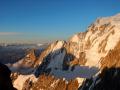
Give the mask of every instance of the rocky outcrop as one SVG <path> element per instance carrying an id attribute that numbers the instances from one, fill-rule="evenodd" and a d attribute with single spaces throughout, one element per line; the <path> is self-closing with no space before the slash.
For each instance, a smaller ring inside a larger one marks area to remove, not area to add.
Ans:
<path id="1" fill-rule="evenodd" d="M 119 68 L 120 66 L 120 42 L 118 42 L 118 43 L 114 49 L 109 51 L 107 55 L 103 58 L 101 60 L 101 69 L 103 69 L 107 67 L 108 68 L 114 67 L 115 68 Z"/>
<path id="2" fill-rule="evenodd" d="M 70 80 L 69 83 L 66 83 L 69 81 L 67 81 L 63 79 L 59 79 L 54 77 L 55 76 L 48 75 L 42 74 L 44 75 L 40 75 L 37 81 L 34 83 L 28 79 L 27 81 L 26 79 L 26 83 L 25 81 L 24 86 L 22 90 L 62 90 L 60 89 L 65 90 L 78 90 L 79 85 L 77 80 Z"/>
<path id="3" fill-rule="evenodd" d="M 10 77 L 12 81 L 13 84 L 14 82 L 18 77 L 20 74 L 17 72 L 13 73 L 11 73 Z"/>
<path id="4" fill-rule="evenodd" d="M 0 63 L 0 90 L 17 90 L 13 87 L 12 82 L 12 81 L 10 77 L 11 72 L 8 68 L 8 67 Z"/>
<path id="5" fill-rule="evenodd" d="M 35 49 L 31 49 L 27 51 L 27 55 L 22 59 L 24 59 L 22 63 L 24 65 L 30 67 L 34 67 L 34 66 L 36 62 L 37 57 L 36 57 L 35 53 Z"/>
<path id="6" fill-rule="evenodd" d="M 110 68 L 104 68 L 102 72 L 97 76 L 90 79 L 87 79 L 79 89 L 80 90 L 119 90 L 120 88 L 120 80 L 119 82 L 120 78 L 120 68 L 116 68 L 112 67 Z"/>
<path id="7" fill-rule="evenodd" d="M 9 65 L 8 63 L 8 66 L 12 72 L 17 72 L 21 74 L 29 74 L 33 72 L 36 66 L 37 60 L 36 62 L 37 58 L 35 54 L 35 49 L 31 49 L 27 50 L 26 56 L 17 62 L 13 64 L 11 64 Z"/>
<path id="8" fill-rule="evenodd" d="M 100 74 L 99 74 L 95 76 L 90 79 L 85 80 L 83 84 L 80 88 L 80 90 L 119 90 L 120 88 L 120 81 L 119 83 L 120 75 L 120 42 L 118 42 L 118 43 L 114 49 L 109 51 L 107 55 L 103 58 L 101 60 L 101 70 Z"/>

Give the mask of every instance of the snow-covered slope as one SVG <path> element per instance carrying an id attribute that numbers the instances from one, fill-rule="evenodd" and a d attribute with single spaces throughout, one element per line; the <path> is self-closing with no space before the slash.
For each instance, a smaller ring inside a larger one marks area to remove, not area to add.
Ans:
<path id="1" fill-rule="evenodd" d="M 75 79 L 76 77 L 79 83 L 80 81 L 79 85 L 81 85 L 82 81 L 87 78 L 87 79 L 93 77 L 91 76 L 97 75 L 103 63 L 101 63 L 105 57 L 109 54 L 111 50 L 114 50 L 120 41 L 120 14 L 117 14 L 117 15 L 109 17 L 100 18 L 95 21 L 94 23 L 89 26 L 86 32 L 83 32 L 76 34 L 67 41 L 69 42 L 63 41 L 57 41 L 53 43 L 50 44 L 40 55 L 40 56 L 36 62 L 35 65 L 37 68 L 34 73 L 37 78 L 41 77 L 39 76 L 41 75 L 45 73 L 45 74 L 52 75 L 58 78 L 66 78 L 64 79 L 68 81 L 71 79 Z"/>
<path id="2" fill-rule="evenodd" d="M 49 69 L 51 73 L 54 73 L 54 71 L 61 70 L 63 69 L 65 62 L 69 67 L 68 71 L 71 67 L 72 66 L 78 65 L 80 66 L 82 65 L 90 67 L 95 67 L 99 68 L 101 66 L 100 64 L 100 60 L 107 55 L 107 54 L 110 50 L 114 49 L 117 44 L 120 40 L 120 14 L 117 14 L 117 15 L 109 17 L 100 18 L 95 21 L 95 23 L 94 23 L 90 26 L 86 32 L 79 33 L 70 38 L 68 42 L 60 41 L 58 41 L 50 45 L 41 55 L 39 59 L 40 63 L 40 66 L 44 65 L 41 63 L 41 61 L 48 63 L 46 64 L 48 65 L 44 64 L 47 71 Z M 43 68 L 42 66 L 41 68 Z"/>
<path id="3" fill-rule="evenodd" d="M 120 14 L 119 14 L 111 17 L 109 17 L 101 18 L 96 20 L 95 23 L 94 23 L 89 27 L 88 28 L 87 32 L 83 33 L 80 33 L 73 36 L 70 41 L 75 44 L 74 47 L 74 51 L 73 55 L 75 55 L 78 59 L 79 57 L 80 52 L 85 52 L 87 61 L 85 65 L 90 66 L 94 66 L 98 67 L 99 66 L 99 62 L 102 56 L 103 57 L 110 51 L 108 50 L 114 49 L 115 45 L 116 46 L 120 39 Z"/>

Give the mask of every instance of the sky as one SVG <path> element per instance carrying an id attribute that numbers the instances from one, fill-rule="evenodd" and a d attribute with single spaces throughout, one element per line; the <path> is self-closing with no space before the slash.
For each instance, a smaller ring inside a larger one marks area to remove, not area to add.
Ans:
<path id="1" fill-rule="evenodd" d="M 50 42 L 56 40 L 66 40 L 68 39 L 73 35 L 79 32 L 83 32 L 86 31 L 88 26 L 96 20 L 96 18 L 100 17 L 111 16 L 120 13 L 120 0 L 0 0 L 0 43 L 45 43 Z"/>

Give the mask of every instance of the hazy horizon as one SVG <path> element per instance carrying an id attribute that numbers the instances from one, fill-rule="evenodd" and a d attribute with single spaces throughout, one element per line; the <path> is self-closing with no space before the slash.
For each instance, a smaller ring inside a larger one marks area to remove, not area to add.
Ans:
<path id="1" fill-rule="evenodd" d="M 62 0 L 0 0 L 0 43 L 44 43 L 51 42 L 57 40 L 66 40 L 76 33 L 80 32 L 84 32 L 91 23 L 97 19 L 95 18 L 101 17 L 110 16 L 120 13 L 120 1 L 110 0 Z"/>

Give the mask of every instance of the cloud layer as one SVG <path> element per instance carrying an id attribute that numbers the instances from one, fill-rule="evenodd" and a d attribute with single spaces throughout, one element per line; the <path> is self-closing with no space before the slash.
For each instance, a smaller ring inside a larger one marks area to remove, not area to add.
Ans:
<path id="1" fill-rule="evenodd" d="M 0 36 L 13 35 L 18 35 L 22 33 L 14 32 L 0 32 Z"/>

